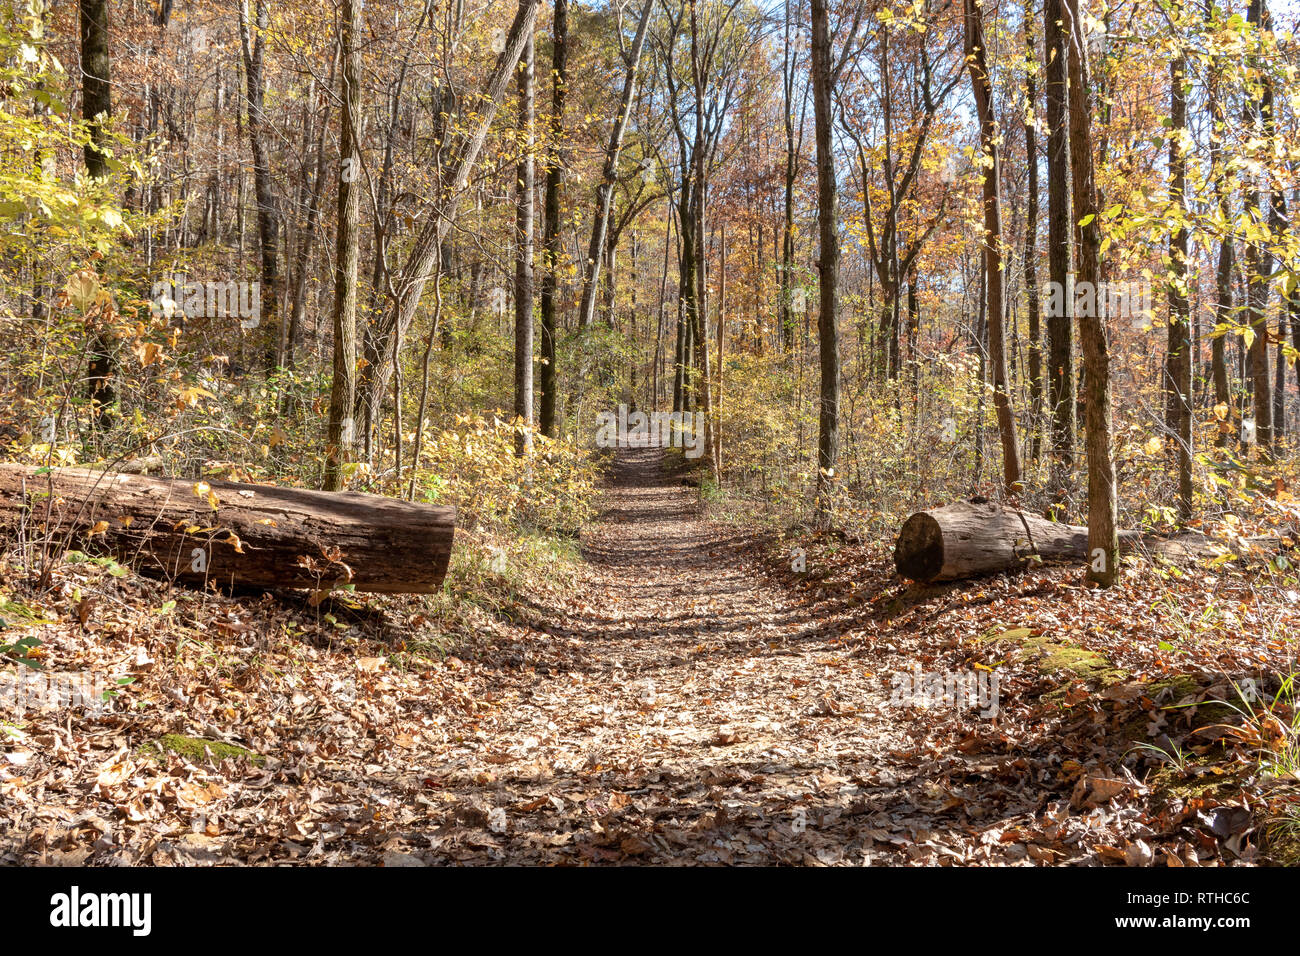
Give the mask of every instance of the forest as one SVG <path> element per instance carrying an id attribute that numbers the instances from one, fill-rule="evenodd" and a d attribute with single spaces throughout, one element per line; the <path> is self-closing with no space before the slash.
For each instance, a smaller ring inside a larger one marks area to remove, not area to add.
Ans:
<path id="1" fill-rule="evenodd" d="M 1300 864 L 1300 38 L 1300 4 L 1287 0 L 0 0 L 0 863 L 9 866 L 791 866 L 1259 868 Z"/>

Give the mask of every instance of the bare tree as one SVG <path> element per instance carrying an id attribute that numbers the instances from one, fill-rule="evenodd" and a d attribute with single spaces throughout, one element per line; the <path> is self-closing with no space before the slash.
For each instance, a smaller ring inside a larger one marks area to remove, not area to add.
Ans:
<path id="1" fill-rule="evenodd" d="M 525 45 L 532 35 L 539 0 L 519 0 L 517 11 L 505 39 L 504 47 L 474 104 L 475 112 L 471 122 L 449 134 L 454 141 L 442 150 L 440 179 L 444 186 L 423 217 L 423 223 L 400 269 L 389 275 L 391 307 L 376 317 L 367 334 L 372 344 L 366 349 L 373 357 L 359 382 L 358 395 L 369 454 L 374 454 L 372 434 L 378 424 L 381 403 L 394 370 L 393 343 L 403 337 L 417 313 L 425 285 L 431 277 L 442 246 L 456 219 L 458 206 Z"/>
<path id="2" fill-rule="evenodd" d="M 588 328 L 594 317 L 596 293 L 601 271 L 601 264 L 606 248 L 610 214 L 623 140 L 637 86 L 638 75 L 650 17 L 655 0 L 644 0 L 644 5 L 631 48 L 625 54 L 625 80 L 619 107 L 606 149 L 601 181 L 597 191 L 597 204 L 584 270 L 584 282 L 578 321 L 579 328 Z"/>

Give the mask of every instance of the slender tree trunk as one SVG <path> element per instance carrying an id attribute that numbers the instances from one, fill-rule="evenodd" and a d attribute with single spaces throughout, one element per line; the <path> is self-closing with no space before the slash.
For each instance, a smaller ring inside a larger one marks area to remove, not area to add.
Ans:
<path id="1" fill-rule="evenodd" d="M 783 115 L 786 149 L 784 169 L 784 198 L 781 239 L 780 294 L 778 313 L 781 347 L 787 353 L 792 352 L 794 341 L 794 319 L 791 313 L 792 277 L 795 255 L 794 203 L 800 144 L 796 143 L 793 96 L 796 78 L 795 52 L 792 48 L 790 0 L 784 1 L 783 92 Z M 801 113 L 798 139 L 802 140 L 803 122 L 802 117 L 807 114 Z M 796 0 L 796 13 L 794 25 L 796 31 L 800 0 Z"/>
<path id="2" fill-rule="evenodd" d="M 838 479 L 840 382 L 841 361 L 839 351 L 839 293 L 840 251 L 837 225 L 838 199 L 833 142 L 833 88 L 836 78 L 833 72 L 828 0 L 811 0 L 812 43 L 811 48 L 818 191 L 819 281 L 819 306 L 818 319 L 820 370 L 820 393 L 818 451 L 818 494 L 820 506 L 825 508 L 832 483 Z"/>
<path id="3" fill-rule="evenodd" d="M 1047 322 L 1048 356 L 1047 370 L 1048 400 L 1050 408 L 1054 491 L 1061 493 L 1074 457 L 1076 410 L 1073 341 L 1071 162 L 1068 112 L 1069 108 L 1068 41 L 1063 0 L 1046 0 L 1045 21 L 1046 103 L 1048 125 L 1049 277 L 1053 294 L 1049 299 Z"/>
<path id="4" fill-rule="evenodd" d="M 1028 183 L 1028 201 L 1024 242 L 1024 280 L 1027 299 L 1028 327 L 1028 369 L 1030 389 L 1031 457 L 1036 460 L 1041 456 L 1043 390 L 1039 292 L 1037 271 L 1039 200 L 1038 152 L 1036 132 L 1037 86 L 1037 61 L 1032 20 L 1032 3 L 1025 3 L 1026 63 L 1026 122 L 1024 126 Z"/>
<path id="5" fill-rule="evenodd" d="M 266 340 L 265 367 L 272 370 L 282 357 L 277 354 L 278 229 L 279 221 L 276 197 L 271 175 L 264 108 L 263 63 L 265 35 L 269 28 L 269 10 L 267 0 L 255 0 L 256 23 L 250 23 L 248 0 L 240 0 L 239 21 L 246 80 L 247 125 L 254 166 L 254 187 L 258 208 L 258 223 L 261 263 L 261 283 L 260 296 L 263 307 L 259 322 Z"/>
<path id="6" fill-rule="evenodd" d="M 1270 455 L 1273 447 L 1272 388 L 1268 342 L 1267 315 L 1269 294 L 1268 277 L 1264 269 L 1264 250 L 1260 241 L 1254 240 L 1246 243 L 1245 266 L 1250 328 L 1253 335 L 1248 350 L 1257 443 L 1265 455 Z M 1249 185 L 1245 194 L 1246 212 L 1252 222 L 1262 224 L 1264 220 L 1261 205 L 1262 200 L 1257 175 L 1247 171 Z M 1258 128 L 1263 108 L 1261 100 L 1265 95 L 1271 99 L 1271 85 L 1265 75 L 1260 100 L 1248 95 L 1246 106 L 1246 123 L 1248 131 Z M 1257 30 L 1265 29 L 1269 20 L 1266 0 L 1250 0 L 1247 17 Z M 1258 70 L 1258 57 L 1251 57 L 1252 65 Z"/>
<path id="7" fill-rule="evenodd" d="M 1110 362 L 1105 324 L 1097 309 L 1080 310 L 1079 323 L 1084 360 L 1086 399 L 1086 446 L 1088 465 L 1088 516 L 1089 578 L 1105 588 L 1119 580 L 1119 558 L 1117 480 L 1112 454 L 1112 420 Z M 1074 208 L 1080 224 L 1076 226 L 1079 249 L 1079 279 L 1085 288 L 1098 289 L 1100 277 L 1100 224 L 1091 136 L 1092 94 L 1085 41 L 1078 0 L 1066 0 L 1069 18 L 1070 127 Z"/>
<path id="8" fill-rule="evenodd" d="M 721 450 L 722 446 L 721 429 L 724 376 L 723 377 L 725 338 L 726 310 L 727 306 L 726 232 L 725 225 L 720 229 L 719 252 L 719 297 L 716 334 L 716 395 L 714 401 L 714 416 L 712 427 L 714 469 L 720 485 L 722 476 L 722 461 Z"/>
<path id="9" fill-rule="evenodd" d="M 108 0 L 80 0 L 82 91 L 82 113 L 89 126 L 90 139 L 83 150 L 88 175 L 95 180 L 109 177 L 105 125 L 112 113 L 110 72 Z M 114 385 L 114 362 L 112 352 L 112 337 L 102 318 L 97 319 L 88 344 L 87 394 L 97 426 L 103 430 L 111 427 L 116 417 L 114 406 L 118 398 Z"/>
<path id="10" fill-rule="evenodd" d="M 1179 485 L 1179 510 L 1183 522 L 1191 520 L 1193 505 L 1192 462 L 1193 423 L 1192 404 L 1192 360 L 1187 276 L 1190 247 L 1190 231 L 1187 225 L 1187 160 L 1183 139 L 1187 134 L 1186 55 L 1180 50 L 1172 61 L 1170 70 L 1171 108 L 1169 152 L 1170 198 L 1174 219 L 1169 252 L 1171 281 L 1169 290 L 1170 318 L 1168 325 L 1168 366 L 1173 415 L 1169 424 L 1171 432 L 1176 436 Z"/>
<path id="11" fill-rule="evenodd" d="M 1009 394 L 1008 359 L 1004 320 L 1005 303 L 1003 245 L 1000 193 L 1001 170 L 998 145 L 999 135 L 994 113 L 992 81 L 988 73 L 981 0 L 965 0 L 966 52 L 981 129 L 981 147 L 984 158 L 983 189 L 984 223 L 984 251 L 987 279 L 986 293 L 993 394 L 1002 447 L 1004 483 L 1008 491 L 1018 491 L 1021 475 L 1020 448 Z"/>
<path id="12" fill-rule="evenodd" d="M 361 0 L 342 0 L 342 104 L 335 269 L 335 290 L 333 316 L 333 378 L 331 391 L 324 487 L 327 491 L 342 488 L 342 465 L 353 455 L 356 382 L 356 330 L 357 280 L 359 256 L 360 161 L 357 138 L 357 122 L 360 112 L 362 58 L 359 43 L 362 26 Z"/>
<path id="13" fill-rule="evenodd" d="M 1210 116 L 1210 164 L 1217 210 L 1222 232 L 1217 258 L 1215 312 L 1216 328 L 1211 338 L 1211 371 L 1216 405 L 1227 409 L 1225 422 L 1221 425 L 1216 441 L 1217 447 L 1227 447 L 1232 434 L 1236 408 L 1231 398 L 1226 356 L 1226 330 L 1235 308 L 1233 290 L 1234 254 L 1233 229 L 1227 171 L 1224 165 L 1222 145 L 1226 131 L 1226 117 L 1220 92 L 1222 81 L 1222 69 L 1219 57 L 1213 57 L 1210 64 L 1207 99 Z M 1206 15 L 1212 20 L 1215 7 L 1214 0 L 1206 0 Z"/>
<path id="14" fill-rule="evenodd" d="M 1292 290 L 1289 301 L 1289 322 L 1293 348 L 1297 351 L 1294 366 L 1298 386 L 1300 386 L 1300 286 Z M 1300 213 L 1300 187 L 1297 187 L 1293 194 L 1293 205 Z"/>
<path id="15" fill-rule="evenodd" d="M 544 203 L 544 232 L 545 268 L 540 297 L 541 334 L 540 402 L 540 431 L 549 437 L 557 436 L 556 404 L 558 377 L 556 347 L 557 315 L 557 294 L 562 243 L 560 235 L 560 214 L 564 175 L 565 104 L 567 88 L 568 0 L 554 0 L 553 38 L 551 134 Z"/>
<path id="16" fill-rule="evenodd" d="M 515 308 L 514 411 L 517 422 L 522 425 L 516 443 L 516 453 L 522 457 L 531 447 L 531 435 L 527 429 L 533 424 L 533 372 L 534 240 L 535 62 L 535 42 L 530 36 L 521 58 L 518 80 L 520 105 L 519 110 L 523 151 L 517 171 Z"/>

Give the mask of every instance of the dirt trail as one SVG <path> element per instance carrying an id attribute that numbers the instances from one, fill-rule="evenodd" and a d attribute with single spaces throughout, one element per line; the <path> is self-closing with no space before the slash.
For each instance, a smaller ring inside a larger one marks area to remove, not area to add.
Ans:
<path id="1" fill-rule="evenodd" d="M 751 542 L 699 518 L 695 493 L 663 473 L 657 451 L 620 452 L 600 516 L 583 537 L 582 585 L 547 635 L 520 635 L 530 674 L 505 677 L 503 718 L 488 730 L 490 744 L 443 769 L 443 786 L 478 809 L 433 837 L 438 859 L 589 861 L 858 864 L 891 856 L 935 838 L 934 814 L 964 803 L 936 784 L 928 787 L 908 734 L 907 709 L 889 706 L 887 686 L 860 655 L 847 654 L 791 590 L 765 581 Z M 924 848 L 920 856 L 970 859 L 956 834 Z M 490 808 L 504 808 L 504 832 L 493 832 Z"/>

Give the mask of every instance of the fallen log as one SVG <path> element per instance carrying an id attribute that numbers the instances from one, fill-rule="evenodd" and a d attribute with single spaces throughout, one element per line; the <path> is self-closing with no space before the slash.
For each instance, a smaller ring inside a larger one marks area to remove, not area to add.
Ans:
<path id="1" fill-rule="evenodd" d="M 48 541 L 71 548 L 103 547 L 139 570 L 190 584 L 251 587 L 331 588 L 351 583 L 357 591 L 388 593 L 431 593 L 439 588 L 448 568 L 454 535 L 455 509 L 354 492 L 328 492 L 230 482 L 171 479 L 68 468 L 43 469 L 0 463 L 0 535 L 27 542 Z"/>
<path id="2" fill-rule="evenodd" d="M 897 538 L 894 556 L 896 568 L 900 576 L 924 583 L 949 581 L 1024 568 L 1032 563 L 1060 561 L 1089 561 L 1087 528 L 1050 521 L 1039 516 L 977 499 L 914 514 L 904 523 Z M 1196 533 L 1164 538 L 1129 530 L 1120 532 L 1120 551 L 1157 553 L 1173 560 L 1192 560 L 1230 553 L 1222 543 Z M 1277 538 L 1249 539 L 1249 545 L 1276 550 L 1285 542 Z"/>

